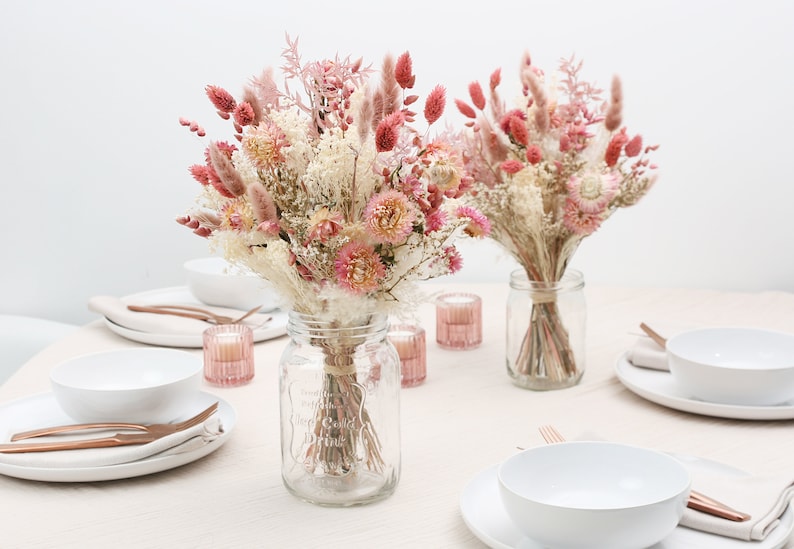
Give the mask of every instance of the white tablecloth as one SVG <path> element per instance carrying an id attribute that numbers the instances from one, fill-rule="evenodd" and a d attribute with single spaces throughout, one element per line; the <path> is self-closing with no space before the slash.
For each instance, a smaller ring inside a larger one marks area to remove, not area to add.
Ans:
<path id="1" fill-rule="evenodd" d="M 286 336 L 256 345 L 256 377 L 250 385 L 224 389 L 203 387 L 229 401 L 239 413 L 232 438 L 216 452 L 192 464 L 150 476 L 97 483 L 45 483 L 0 476 L 1 548 L 140 547 L 198 548 L 299 547 L 483 547 L 463 522 L 459 509 L 460 491 L 473 476 L 522 448 L 541 443 L 536 427 L 550 422 L 572 438 L 591 431 L 606 439 L 716 460 L 750 472 L 782 470 L 794 460 L 793 421 L 743 421 L 700 416 L 672 410 L 647 401 L 628 391 L 614 375 L 615 360 L 635 342 L 639 322 L 667 324 L 753 325 L 794 332 L 794 295 L 786 293 L 734 293 L 706 290 L 587 287 L 588 321 L 586 372 L 579 386 L 559 391 L 531 392 L 511 385 L 504 363 L 505 284 L 432 284 L 430 290 L 468 290 L 483 296 L 483 346 L 471 351 L 445 351 L 435 345 L 434 307 L 423 304 L 419 313 L 428 338 L 428 378 L 422 386 L 402 390 L 402 477 L 395 494 L 382 502 L 360 507 L 339 509 L 318 507 L 297 500 L 281 485 L 280 470 L 277 364 Z M 48 390 L 48 372 L 58 361 L 84 352 L 138 345 L 113 334 L 98 320 L 39 353 L 0 388 L 0 403 Z"/>

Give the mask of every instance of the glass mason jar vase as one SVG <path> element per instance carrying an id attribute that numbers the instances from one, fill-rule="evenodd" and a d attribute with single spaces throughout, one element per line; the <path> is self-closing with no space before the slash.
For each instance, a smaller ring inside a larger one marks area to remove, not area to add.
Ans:
<path id="1" fill-rule="evenodd" d="M 293 311 L 289 313 L 287 331 L 291 339 L 280 359 L 280 396 L 282 479 L 287 489 L 296 496 L 311 503 L 330 506 L 351 506 L 380 500 L 394 493 L 400 474 L 400 433 L 399 400 L 401 384 L 399 355 L 387 338 L 387 317 L 379 314 L 367 315 L 359 322 L 343 325 Z"/>
<path id="2" fill-rule="evenodd" d="M 583 290 L 584 282 L 581 272 L 569 269 L 559 281 L 546 282 L 529 280 L 524 269 L 519 269 L 511 273 L 506 312 L 506 358 L 507 370 L 514 384 L 520 387 L 535 390 L 551 390 L 574 386 L 580 381 L 585 369 L 585 340 L 586 306 Z"/>

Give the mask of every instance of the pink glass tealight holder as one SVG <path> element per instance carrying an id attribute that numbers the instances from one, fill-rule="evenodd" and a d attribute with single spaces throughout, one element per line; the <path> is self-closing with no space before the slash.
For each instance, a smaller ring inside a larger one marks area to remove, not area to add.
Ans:
<path id="1" fill-rule="evenodd" d="M 204 379 L 211 384 L 226 387 L 242 385 L 251 381 L 254 375 L 253 333 L 250 327 L 240 324 L 216 325 L 203 331 L 204 366 Z"/>
<path id="2" fill-rule="evenodd" d="M 478 347 L 482 341 L 482 311 L 481 298 L 475 294 L 467 293 L 448 293 L 440 295 L 436 300 L 436 340 L 439 346 L 445 349 L 456 350 L 466 350 Z"/>
<path id="3" fill-rule="evenodd" d="M 401 384 L 403 388 L 416 386 L 424 382 L 426 378 L 426 345 L 425 330 L 419 326 L 404 324 L 397 324 L 390 327 L 387 337 L 396 349 L 400 358 L 401 366 Z"/>

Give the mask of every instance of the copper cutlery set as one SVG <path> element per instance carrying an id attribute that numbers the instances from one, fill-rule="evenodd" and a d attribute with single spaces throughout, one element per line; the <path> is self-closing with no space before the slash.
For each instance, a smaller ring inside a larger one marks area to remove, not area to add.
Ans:
<path id="1" fill-rule="evenodd" d="M 237 318 L 218 314 L 212 311 L 198 307 L 182 305 L 137 305 L 131 304 L 126 307 L 133 312 L 143 312 L 176 316 L 199 320 L 218 325 L 238 323 L 248 318 L 261 309 L 261 305 L 251 309 L 241 316 Z M 265 321 L 266 322 L 272 318 L 268 317 Z"/>
<path id="2" fill-rule="evenodd" d="M 7 453 L 43 452 L 47 451 L 110 447 L 143 444 L 149 443 L 169 435 L 189 429 L 202 423 L 212 416 L 218 409 L 218 401 L 189 419 L 176 423 L 143 425 L 128 423 L 91 423 L 64 425 L 33 430 L 17 433 L 11 437 L 11 443 L 0 444 L 0 453 Z M 54 435 L 95 429 L 118 429 L 143 431 L 139 433 L 118 433 L 108 436 L 77 440 L 70 440 L 39 442 L 19 442 L 47 435 Z"/>

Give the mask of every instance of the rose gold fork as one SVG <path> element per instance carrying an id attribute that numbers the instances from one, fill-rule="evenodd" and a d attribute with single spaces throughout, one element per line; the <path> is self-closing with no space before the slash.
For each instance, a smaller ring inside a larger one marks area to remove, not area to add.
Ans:
<path id="1" fill-rule="evenodd" d="M 687 506 L 693 509 L 697 510 L 723 518 L 738 522 L 749 520 L 751 517 L 750 515 L 736 510 L 716 500 L 698 492 L 691 490 Z M 559 431 L 552 425 L 543 425 L 539 427 L 539 431 L 543 439 L 549 444 L 565 442 L 565 439 Z"/>
<path id="2" fill-rule="evenodd" d="M 75 424 L 49 427 L 17 433 L 11 437 L 11 441 L 17 441 L 47 435 L 94 429 L 128 429 L 144 431 L 144 433 L 132 434 L 122 434 L 118 433 L 109 437 L 99 438 L 77 441 L 63 441 L 9 444 L 0 444 L 0 452 L 10 453 L 104 447 L 148 443 L 168 435 L 186 430 L 202 423 L 216 412 L 218 407 L 218 401 L 207 408 L 190 418 L 177 423 L 143 425 L 139 424 L 110 422 L 106 423 L 95 423 Z"/>
<path id="3" fill-rule="evenodd" d="M 261 305 L 253 308 L 238 318 L 234 318 L 225 315 L 221 315 L 205 309 L 197 307 L 178 305 L 137 305 L 131 304 L 126 307 L 131 311 L 140 312 L 145 312 L 159 314 L 165 314 L 187 318 L 191 318 L 217 324 L 233 324 L 241 322 L 255 313 L 262 307 Z M 264 322 L 268 322 L 269 318 Z"/>

